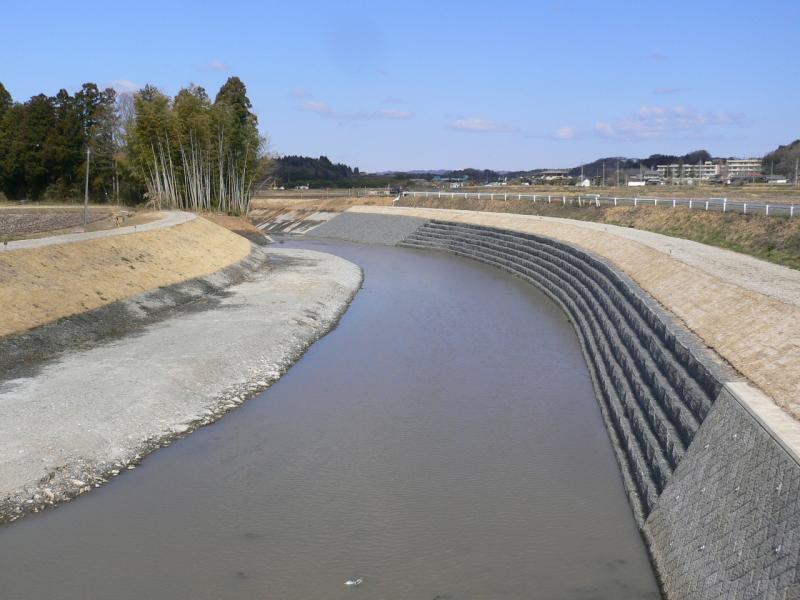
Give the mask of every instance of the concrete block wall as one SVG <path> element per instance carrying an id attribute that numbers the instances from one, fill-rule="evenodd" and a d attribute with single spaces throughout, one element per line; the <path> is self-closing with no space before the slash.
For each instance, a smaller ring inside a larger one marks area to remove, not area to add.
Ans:
<path id="1" fill-rule="evenodd" d="M 737 396 L 726 388 L 720 394 L 684 459 L 646 521 L 644 531 L 666 598 L 743 599 L 792 599 L 800 597 L 800 469 L 796 460 L 753 416 Z"/>
<path id="2" fill-rule="evenodd" d="M 626 275 L 601 258 L 549 238 L 473 225 L 430 221 L 400 242 L 402 246 L 444 250 L 493 265 L 535 284 L 563 308 L 575 326 L 620 467 L 633 512 L 647 543 L 666 598 L 800 598 L 799 580 L 800 536 L 800 466 L 796 457 L 784 449 L 774 435 L 755 418 L 728 388 L 735 375 L 634 283 Z"/>

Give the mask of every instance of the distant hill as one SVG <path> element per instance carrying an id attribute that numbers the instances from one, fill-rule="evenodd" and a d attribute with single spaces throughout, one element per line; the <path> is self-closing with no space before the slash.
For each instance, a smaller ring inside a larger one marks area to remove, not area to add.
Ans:
<path id="1" fill-rule="evenodd" d="M 580 165 L 570 170 L 569 174 L 573 176 L 580 176 L 582 168 L 584 176 L 590 178 L 602 176 L 604 163 L 606 177 L 610 177 L 612 173 L 616 171 L 618 163 L 620 171 L 631 172 L 642 169 L 653 170 L 657 165 L 666 164 L 690 164 L 694 165 L 712 159 L 711 154 L 705 150 L 698 150 L 682 155 L 675 155 L 653 154 L 646 158 L 608 157 L 598 159 L 592 162 Z"/>
<path id="2" fill-rule="evenodd" d="M 450 170 L 444 169 L 397 171 L 386 171 L 367 173 L 341 163 L 334 163 L 325 156 L 316 158 L 300 156 L 284 156 L 271 161 L 268 184 L 289 187 L 308 185 L 313 188 L 336 187 L 403 187 L 409 185 L 412 179 L 425 179 L 431 182 L 435 179 L 466 180 L 475 184 L 483 184 L 508 179 L 534 177 L 544 169 L 539 168 L 517 171 L 508 171 L 470 168 Z M 612 182 L 618 168 L 621 175 L 631 176 L 642 170 L 652 170 L 663 164 L 680 164 L 695 165 L 715 158 L 706 150 L 702 149 L 682 155 L 653 154 L 645 158 L 634 158 L 619 156 L 604 157 L 569 169 L 567 174 L 576 177 L 582 174 L 588 178 L 602 177 L 604 165 L 606 180 Z M 774 173 L 794 177 L 795 162 L 800 156 L 800 139 L 781 147 L 764 157 L 764 172 L 769 174 L 771 166 Z"/>
<path id="3" fill-rule="evenodd" d="M 271 161 L 268 175 L 276 184 L 291 187 L 302 185 L 308 185 L 312 187 L 325 187 L 350 186 L 359 177 L 359 169 L 340 163 L 332 163 L 325 155 L 318 158 L 299 156 L 282 156 Z"/>
<path id="4" fill-rule="evenodd" d="M 783 175 L 793 179 L 795 175 L 795 171 L 798 158 L 800 158 L 800 138 L 787 145 L 782 145 L 772 152 L 766 155 L 763 159 L 763 167 L 765 174 L 773 173 L 776 175 Z"/>

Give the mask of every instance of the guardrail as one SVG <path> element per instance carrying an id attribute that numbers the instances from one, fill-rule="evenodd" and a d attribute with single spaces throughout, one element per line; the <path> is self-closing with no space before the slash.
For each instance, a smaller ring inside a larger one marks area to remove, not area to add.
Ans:
<path id="1" fill-rule="evenodd" d="M 259 190 L 255 192 L 253 198 L 310 199 L 335 198 L 368 197 L 379 197 L 395 195 L 385 188 L 313 188 L 304 190 Z"/>
<path id="2" fill-rule="evenodd" d="M 719 212 L 731 212 L 743 214 L 757 214 L 769 216 L 780 216 L 794 218 L 796 209 L 794 204 L 772 204 L 732 201 L 726 198 L 663 198 L 641 197 L 611 197 L 588 194 L 574 196 L 550 194 L 495 193 L 475 192 L 454 192 L 404 191 L 402 196 L 444 198 L 485 199 L 506 201 L 513 200 L 521 201 L 525 200 L 543 203 L 590 207 L 611 206 L 642 206 L 687 207 L 692 210 L 699 210 Z"/>

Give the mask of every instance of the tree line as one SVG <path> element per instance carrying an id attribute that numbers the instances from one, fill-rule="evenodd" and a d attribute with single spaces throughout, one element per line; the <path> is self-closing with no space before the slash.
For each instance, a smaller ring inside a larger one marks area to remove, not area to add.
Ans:
<path id="1" fill-rule="evenodd" d="M 173 99 L 149 84 L 134 94 L 118 94 L 111 88 L 101 90 L 95 83 L 86 83 L 74 95 L 62 89 L 55 96 L 37 95 L 24 102 L 15 102 L 0 82 L 0 189 L 8 199 L 68 199 L 82 196 L 88 153 L 89 157 L 89 189 L 92 200 L 104 202 L 149 203 L 157 208 L 218 209 L 234 213 L 246 213 L 255 184 L 263 174 L 265 141 L 259 133 L 257 120 L 243 82 L 238 77 L 230 77 L 212 100 L 202 87 L 191 85 L 180 90 Z"/>
<path id="2" fill-rule="evenodd" d="M 354 168 L 342 163 L 332 163 L 329 158 L 323 155 L 317 158 L 293 155 L 287 155 L 275 159 L 270 166 L 269 175 L 273 180 L 275 184 L 290 187 L 301 185 L 307 185 L 313 188 L 328 187 L 348 187 L 359 184 L 355 181 L 361 176 L 358 167 Z"/>

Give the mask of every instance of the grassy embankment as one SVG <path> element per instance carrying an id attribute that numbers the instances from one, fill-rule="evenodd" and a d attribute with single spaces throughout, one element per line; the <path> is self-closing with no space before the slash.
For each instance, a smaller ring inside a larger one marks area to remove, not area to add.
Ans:
<path id="1" fill-rule="evenodd" d="M 591 221 L 636 228 L 695 241 L 732 250 L 795 269 L 800 269 L 800 218 L 788 218 L 692 211 L 687 208 L 635 207 L 592 207 L 564 206 L 559 204 L 533 203 L 529 200 L 496 201 L 456 198 L 422 198 L 404 197 L 397 205 L 404 206 L 473 210 L 527 214 Z"/>

